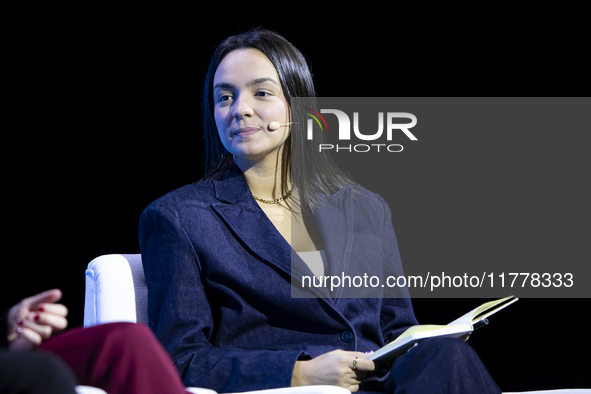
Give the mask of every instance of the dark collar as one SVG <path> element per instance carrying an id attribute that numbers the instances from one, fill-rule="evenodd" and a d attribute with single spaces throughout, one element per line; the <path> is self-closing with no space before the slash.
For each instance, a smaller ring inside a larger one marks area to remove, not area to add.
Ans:
<path id="1" fill-rule="evenodd" d="M 243 173 L 236 165 L 232 165 L 225 173 L 221 179 L 215 180 L 213 181 L 216 198 L 224 202 L 237 205 L 244 205 L 252 195 L 249 188 Z"/>

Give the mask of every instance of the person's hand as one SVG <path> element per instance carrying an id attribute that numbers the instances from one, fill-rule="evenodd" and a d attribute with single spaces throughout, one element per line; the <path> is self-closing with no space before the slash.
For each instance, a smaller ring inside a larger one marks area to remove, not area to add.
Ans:
<path id="1" fill-rule="evenodd" d="M 376 370 L 373 361 L 364 359 L 369 355 L 361 352 L 353 352 L 340 350 L 336 350 L 331 352 L 323 354 L 313 359 L 304 361 L 297 361 L 294 370 L 292 378 L 292 386 L 317 385 L 333 385 L 343 387 L 348 389 L 352 392 L 358 391 L 361 380 L 366 377 L 368 371 Z M 357 358 L 356 362 L 353 361 Z"/>
<path id="2" fill-rule="evenodd" d="M 36 295 L 26 298 L 11 308 L 8 314 L 8 341 L 10 350 L 29 350 L 38 347 L 44 339 L 50 338 L 53 334 L 66 328 L 67 326 L 67 309 L 64 305 L 54 303 L 61 299 L 63 293 L 58 289 L 53 289 Z"/>

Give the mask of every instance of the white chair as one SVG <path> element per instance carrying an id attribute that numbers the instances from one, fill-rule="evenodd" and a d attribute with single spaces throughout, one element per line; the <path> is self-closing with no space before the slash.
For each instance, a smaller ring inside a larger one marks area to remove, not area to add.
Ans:
<path id="1" fill-rule="evenodd" d="M 86 271 L 86 290 L 84 316 L 84 327 L 111 322 L 136 322 L 148 325 L 147 308 L 147 288 L 140 254 L 111 254 L 98 257 L 90 262 Z M 334 386 L 309 386 L 245 392 L 240 394 L 350 394 L 349 390 Z M 535 391 L 521 392 L 518 394 L 591 394 L 591 389 L 566 389 L 562 390 Z M 198 394 L 215 394 L 215 391 L 201 388 L 187 388 L 187 391 Z M 90 391 L 78 391 L 79 394 L 91 394 Z"/>

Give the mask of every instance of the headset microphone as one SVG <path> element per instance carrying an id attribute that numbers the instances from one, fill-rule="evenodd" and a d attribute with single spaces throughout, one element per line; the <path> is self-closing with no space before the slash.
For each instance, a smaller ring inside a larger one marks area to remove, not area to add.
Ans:
<path id="1" fill-rule="evenodd" d="M 278 130 L 280 126 L 286 126 L 294 123 L 294 122 L 283 124 L 281 124 L 277 121 L 272 121 L 268 126 L 269 130 L 272 131 Z"/>

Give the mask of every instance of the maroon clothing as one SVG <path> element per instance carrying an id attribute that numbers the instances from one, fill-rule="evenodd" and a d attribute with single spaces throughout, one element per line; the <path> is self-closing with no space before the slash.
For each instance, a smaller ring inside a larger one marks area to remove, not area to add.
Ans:
<path id="1" fill-rule="evenodd" d="M 186 394 L 178 372 L 171 360 L 150 329 L 143 325 L 131 323 L 111 323 L 85 328 L 73 328 L 41 344 L 40 349 L 54 353 L 64 360 L 76 376 L 78 384 L 101 388 L 111 394 L 150 394 L 173 393 Z"/>

